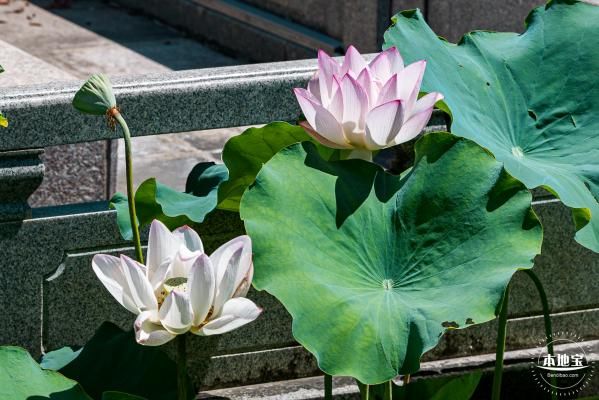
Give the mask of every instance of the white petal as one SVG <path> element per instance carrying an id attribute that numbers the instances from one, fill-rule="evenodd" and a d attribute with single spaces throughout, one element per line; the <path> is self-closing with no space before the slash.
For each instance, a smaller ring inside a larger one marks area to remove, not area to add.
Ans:
<path id="1" fill-rule="evenodd" d="M 249 270 L 246 275 L 238 285 L 232 297 L 245 297 L 249 291 L 253 277 L 254 271 L 253 262 L 252 262 Z"/>
<path id="2" fill-rule="evenodd" d="M 399 95 L 398 80 L 397 75 L 393 75 L 381 88 L 375 104 L 378 106 L 391 101 L 400 99 Z"/>
<path id="3" fill-rule="evenodd" d="M 203 254 L 197 258 L 192 267 L 188 282 L 190 304 L 193 312 L 193 319 L 192 324 L 196 326 L 200 325 L 205 319 L 209 312 L 214 300 L 216 281 L 215 275 L 210 258 L 207 255 Z"/>
<path id="4" fill-rule="evenodd" d="M 172 261 L 180 246 L 180 240 L 172 234 L 168 228 L 161 221 L 154 220 L 151 225 L 149 234 L 147 255 L 148 277 L 154 288 L 159 287 L 166 274 L 166 269 Z"/>
<path id="5" fill-rule="evenodd" d="M 365 91 L 357 81 L 349 75 L 345 75 L 339 82 L 341 92 L 343 101 L 343 117 L 342 121 L 343 129 L 345 133 L 363 129 L 365 115 L 368 109 L 368 97 Z"/>
<path id="6" fill-rule="evenodd" d="M 131 293 L 131 297 L 139 312 L 157 310 L 158 306 L 154 291 L 147 277 L 146 267 L 138 262 L 124 255 L 121 255 L 121 263 L 124 275 Z"/>
<path id="7" fill-rule="evenodd" d="M 322 104 L 322 106 L 330 112 L 335 119 L 337 121 L 341 122 L 343 118 L 343 98 L 342 93 L 340 89 L 339 83 L 337 79 L 333 79 L 333 92 L 332 90 L 333 95 L 328 104 Z"/>
<path id="8" fill-rule="evenodd" d="M 259 316 L 262 311 L 262 309 L 257 306 L 250 300 L 246 298 L 240 297 L 229 300 L 224 304 L 221 315 L 204 326 L 197 334 L 202 335 L 211 335 L 222 334 L 236 329 L 253 321 Z"/>
<path id="9" fill-rule="evenodd" d="M 419 93 L 426 66 L 426 60 L 422 60 L 417 62 L 410 64 L 397 74 L 398 92 L 398 98 L 404 101 L 404 108 L 409 111 L 415 103 Z"/>
<path id="10" fill-rule="evenodd" d="M 112 296 L 124 307 L 131 312 L 137 314 L 139 311 L 131 296 L 131 292 L 128 286 L 127 280 L 124 275 L 120 259 L 111 255 L 96 254 L 92 260 L 92 267 L 97 276 Z"/>
<path id="11" fill-rule="evenodd" d="M 302 121 L 298 124 L 303 127 L 306 131 L 309 134 L 315 139 L 322 144 L 328 147 L 336 149 L 347 149 L 352 147 L 346 144 L 342 145 L 330 141 L 324 137 L 314 130 L 307 121 Z"/>
<path id="12" fill-rule="evenodd" d="M 368 103 L 370 108 L 375 103 L 377 95 L 378 90 L 376 84 L 373 80 L 370 72 L 368 68 L 365 68 L 360 74 L 357 79 L 357 81 L 364 89 L 368 97 Z"/>
<path id="13" fill-rule="evenodd" d="M 390 79 L 392 75 L 396 74 L 404 68 L 403 60 L 399 52 L 395 47 L 392 47 L 380 53 L 371 61 L 369 66 L 372 71 L 374 78 L 379 80 L 384 83 Z"/>
<path id="14" fill-rule="evenodd" d="M 186 225 L 181 227 L 180 227 L 173 231 L 173 235 L 178 238 L 178 240 L 186 246 L 188 250 L 193 251 L 197 251 L 204 252 L 203 244 L 198 234 L 193 229 Z"/>
<path id="15" fill-rule="evenodd" d="M 233 239 L 218 248 L 210 257 L 213 266 L 215 271 L 216 281 L 216 293 L 214 303 L 214 314 L 218 315 L 223 304 L 232 297 L 239 285 L 247 274 L 250 269 L 252 264 L 251 253 L 251 241 L 248 235 L 244 235 Z"/>
<path id="16" fill-rule="evenodd" d="M 411 116 L 403 125 L 399 133 L 395 138 L 393 142 L 394 145 L 409 141 L 419 135 L 427 125 L 431 117 L 433 109 L 431 108 Z"/>
<path id="17" fill-rule="evenodd" d="M 422 112 L 428 109 L 433 109 L 435 104 L 439 101 L 445 97 L 440 93 L 436 92 L 431 92 L 418 100 L 412 110 L 412 114 L 417 114 Z"/>
<path id="18" fill-rule="evenodd" d="M 346 140 L 344 136 L 340 122 L 327 110 L 315 101 L 315 99 L 306 91 L 302 89 L 295 89 L 294 91 L 299 104 L 309 125 L 321 136 L 333 143 L 335 143 L 340 146 L 347 146 Z"/>
<path id="19" fill-rule="evenodd" d="M 134 323 L 134 329 L 137 343 L 148 346 L 158 346 L 166 343 L 175 338 L 176 335 L 170 333 L 162 327 L 163 326 L 152 322 L 152 312 L 146 312 L 140 313 Z"/>
<path id="20" fill-rule="evenodd" d="M 333 77 L 339 74 L 340 68 L 336 61 L 329 56 L 324 51 L 320 50 L 318 52 L 319 89 L 321 104 L 328 104 L 333 94 L 332 90 L 333 86 Z"/>
<path id="21" fill-rule="evenodd" d="M 404 114 L 401 100 L 393 100 L 372 109 L 369 113 L 366 119 L 366 130 L 367 138 L 379 148 L 383 148 L 389 145 L 399 132 L 403 122 Z"/>
<path id="22" fill-rule="evenodd" d="M 319 76 L 319 72 L 317 71 L 316 71 L 310 80 L 308 84 L 308 92 L 313 96 L 319 101 L 321 101 L 320 90 Z"/>
<path id="23" fill-rule="evenodd" d="M 159 311 L 159 317 L 162 324 L 169 332 L 176 335 L 187 332 L 191 326 L 192 322 L 192 312 L 188 296 L 173 290 L 166 298 Z"/>
<path id="24" fill-rule="evenodd" d="M 192 266 L 197 258 L 202 254 L 204 254 L 203 251 L 192 251 L 188 250 L 186 246 L 181 245 L 170 266 L 168 271 L 167 278 L 171 278 L 188 277 L 190 273 Z"/>
<path id="25" fill-rule="evenodd" d="M 366 61 L 354 46 L 350 45 L 347 50 L 345 55 L 343 64 L 341 68 L 341 75 L 348 74 L 355 78 L 361 73 L 363 69 L 367 67 Z"/>

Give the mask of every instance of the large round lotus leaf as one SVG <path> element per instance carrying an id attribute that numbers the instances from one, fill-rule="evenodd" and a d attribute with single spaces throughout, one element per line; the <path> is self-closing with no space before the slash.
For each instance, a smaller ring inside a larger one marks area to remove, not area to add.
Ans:
<path id="1" fill-rule="evenodd" d="M 365 383 L 374 384 L 389 380 L 398 374 L 417 371 L 422 354 L 436 345 L 445 330 L 484 322 L 496 317 L 496 308 L 513 273 L 520 268 L 530 268 L 542 242 L 541 229 L 530 207 L 531 195 L 520 183 L 503 172 L 501 164 L 473 142 L 443 133 L 425 135 L 416 145 L 417 159 L 414 168 L 404 178 L 387 174 L 377 165 L 358 160 L 328 162 L 321 159 L 311 143 L 295 144 L 281 151 L 263 167 L 254 184 L 243 196 L 240 211 L 247 231 L 253 241 L 255 273 L 254 285 L 275 295 L 292 315 L 294 337 L 317 357 L 321 369 L 329 374 L 352 376 Z"/>
<path id="2" fill-rule="evenodd" d="M 219 202 L 218 207 L 221 209 L 238 212 L 241 198 L 247 187 L 252 184 L 261 167 L 265 163 L 280 150 L 292 144 L 305 141 L 311 141 L 317 145 L 323 156 L 330 156 L 334 151 L 318 144 L 302 127 L 284 122 L 273 122 L 262 127 L 253 127 L 248 129 L 241 134 L 228 140 L 223 149 L 222 158 L 229 171 L 229 178 L 220 187 L 218 193 Z"/>
<path id="3" fill-rule="evenodd" d="M 574 214 L 588 217 L 577 220 L 577 241 L 595 251 L 599 251 L 599 217 L 593 217 L 587 225 L 589 214 L 599 214 L 599 87 L 596 80 L 599 69 L 599 7 L 571 0 L 553 1 L 533 11 L 527 19 L 527 29 L 524 34 L 484 32 L 473 32 L 466 35 L 457 46 L 438 38 L 425 22 L 420 11 L 409 11 L 394 16 L 394 25 L 385 33 L 385 47 L 397 46 L 407 62 L 425 58 L 428 63 L 422 87 L 426 91 L 441 91 L 453 114 L 452 132 L 470 139 L 490 150 L 505 166 L 506 170 L 529 188 L 547 187 L 569 207 L 587 210 Z"/>
<path id="4" fill-rule="evenodd" d="M 74 400 L 91 400 L 78 383 L 54 371 L 43 370 L 24 348 L 4 346 L 0 348 L 0 399 L 26 399 L 30 400 L 39 399 Z"/>

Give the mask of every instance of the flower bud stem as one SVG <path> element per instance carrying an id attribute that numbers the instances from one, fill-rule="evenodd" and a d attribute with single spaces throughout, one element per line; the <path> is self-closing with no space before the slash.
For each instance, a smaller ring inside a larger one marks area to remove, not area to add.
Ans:
<path id="1" fill-rule="evenodd" d="M 178 335 L 175 340 L 176 341 L 177 353 L 176 359 L 177 367 L 177 378 L 178 396 L 178 400 L 188 400 L 187 385 L 187 365 L 186 342 L 186 335 Z"/>
<path id="2" fill-rule="evenodd" d="M 328 374 L 324 374 L 324 399 L 327 400 L 332 400 L 333 398 L 332 392 L 333 388 L 332 376 Z"/>
<path id="3" fill-rule="evenodd" d="M 131 139 L 129 129 L 124 119 L 118 110 L 117 110 L 111 114 L 123 130 L 123 134 L 125 146 L 126 170 L 127 193 L 129 214 L 136 254 L 137 261 L 143 264 L 144 262 L 140 239 L 140 235 L 136 213 L 134 197 L 133 177 L 132 152 Z"/>
<path id="4" fill-rule="evenodd" d="M 540 299 L 542 304 L 544 319 L 545 330 L 548 353 L 553 356 L 554 354 L 552 331 L 552 326 L 550 313 L 548 300 L 542 284 L 539 278 L 532 270 L 528 269 L 524 269 L 523 272 L 526 273 L 533 282 L 539 294 Z M 557 400 L 557 393 L 555 390 L 551 390 L 551 396 L 552 400 Z M 551 377 L 551 386 L 557 387 L 556 377 Z"/>
<path id="5" fill-rule="evenodd" d="M 498 323 L 498 332 L 496 346 L 496 356 L 492 390 L 492 400 L 500 400 L 500 398 L 503 370 L 503 362 L 505 350 L 505 346 L 507 325 L 508 301 L 509 297 L 509 284 L 505 290 L 502 302 Z"/>
<path id="6" fill-rule="evenodd" d="M 392 380 L 389 380 L 389 381 L 385 383 L 384 397 L 382 398 L 385 400 L 392 400 L 393 392 L 393 385 Z"/>

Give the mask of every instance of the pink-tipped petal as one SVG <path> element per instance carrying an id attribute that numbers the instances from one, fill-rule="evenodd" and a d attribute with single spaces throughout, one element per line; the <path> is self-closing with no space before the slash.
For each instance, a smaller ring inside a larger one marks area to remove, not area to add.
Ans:
<path id="1" fill-rule="evenodd" d="M 422 60 L 417 62 L 410 64 L 397 74 L 398 82 L 398 98 L 404 101 L 404 106 L 409 112 L 416 102 L 426 67 L 426 60 Z"/>
<path id="2" fill-rule="evenodd" d="M 368 66 L 364 58 L 353 45 L 350 45 L 347 50 L 345 55 L 343 64 L 341 68 L 341 75 L 348 74 L 355 78 L 362 72 L 362 70 Z"/>
<path id="3" fill-rule="evenodd" d="M 369 107 L 372 107 L 376 100 L 378 89 L 375 82 L 374 82 L 371 74 L 368 68 L 365 68 L 359 75 L 356 80 L 359 84 L 365 91 L 368 97 L 368 103 Z"/>
<path id="4" fill-rule="evenodd" d="M 199 335 L 214 335 L 226 333 L 238 328 L 251 322 L 258 318 L 258 317 L 263 310 L 250 300 L 242 297 L 239 297 L 228 300 L 223 306 L 220 316 L 210 321 L 201 329 L 197 332 L 193 332 Z"/>
<path id="5" fill-rule="evenodd" d="M 193 229 L 186 225 L 181 227 L 180 227 L 173 231 L 173 235 L 191 251 L 197 251 L 204 252 L 203 244 L 198 234 Z"/>
<path id="6" fill-rule="evenodd" d="M 445 97 L 440 93 L 436 92 L 431 92 L 418 100 L 412 110 L 412 114 L 417 114 L 422 112 L 428 109 L 433 109 L 435 104 L 439 101 Z"/>
<path id="7" fill-rule="evenodd" d="M 139 312 L 157 310 L 158 306 L 156 298 L 154 294 L 154 290 L 149 281 L 146 275 L 146 267 L 138 262 L 124 255 L 121 255 L 120 259 L 124 277 L 125 277 L 133 301 Z"/>
<path id="8" fill-rule="evenodd" d="M 347 149 L 352 147 L 348 145 L 341 145 L 328 140 L 313 129 L 307 121 L 302 121 L 298 124 L 305 129 L 307 133 L 320 143 L 327 147 L 335 149 Z"/>
<path id="9" fill-rule="evenodd" d="M 131 312 L 137 314 L 139 310 L 131 295 L 128 282 L 124 274 L 120 259 L 111 255 L 96 254 L 92 260 L 92 267 L 97 276 L 108 291 L 121 305 Z"/>
<path id="10" fill-rule="evenodd" d="M 308 88 L 307 89 L 309 93 L 313 96 L 320 102 L 321 101 L 320 90 L 319 73 L 320 72 L 316 71 L 310 80 L 308 84 Z"/>
<path id="11" fill-rule="evenodd" d="M 335 60 L 326 54 L 323 50 L 319 50 L 318 53 L 319 86 L 320 99 L 323 104 L 328 104 L 332 96 L 333 78 L 340 73 L 340 67 Z"/>
<path id="12" fill-rule="evenodd" d="M 193 326 L 198 326 L 204 321 L 208 314 L 213 303 L 216 287 L 216 279 L 213 267 L 210 259 L 207 255 L 203 254 L 197 258 L 192 267 L 188 282 L 190 303 L 193 313 Z"/>
<path id="13" fill-rule="evenodd" d="M 343 104 L 343 116 L 342 123 L 344 132 L 347 134 L 356 130 L 361 130 L 364 126 L 365 115 L 368 109 L 368 96 L 365 91 L 354 78 L 347 74 L 339 81 L 340 89 L 342 94 Z"/>
<path id="14" fill-rule="evenodd" d="M 378 54 L 371 62 L 369 66 L 373 74 L 373 77 L 383 83 L 387 82 L 393 75 L 399 73 L 404 67 L 403 60 L 399 52 L 395 47 L 392 47 Z"/>
<path id="15" fill-rule="evenodd" d="M 340 122 L 326 109 L 316 102 L 314 98 L 306 91 L 302 89 L 295 89 L 294 91 L 299 104 L 310 127 L 327 140 L 340 146 L 345 146 L 346 142 Z"/>
<path id="16" fill-rule="evenodd" d="M 423 111 L 417 114 L 411 115 L 403 125 L 399 133 L 393 141 L 394 145 L 406 142 L 413 139 L 421 133 L 428 123 L 431 117 L 433 109 L 431 108 Z"/>
<path id="17" fill-rule="evenodd" d="M 148 346 L 159 346 L 168 342 L 177 336 L 164 329 L 164 327 L 158 323 L 151 322 L 158 317 L 152 312 L 146 311 L 139 314 L 134 323 L 134 329 L 137 343 Z"/>
<path id="18" fill-rule="evenodd" d="M 378 106 L 391 101 L 400 99 L 399 98 L 398 79 L 397 75 L 393 75 L 383 86 L 380 91 L 377 99 L 375 105 Z"/>
<path id="19" fill-rule="evenodd" d="M 372 142 L 380 149 L 388 146 L 399 132 L 402 126 L 404 114 L 401 100 L 393 100 L 371 110 L 366 119 L 366 130 L 367 138 Z"/>
<path id="20" fill-rule="evenodd" d="M 175 289 L 167 296 L 159 311 L 159 317 L 162 324 L 166 330 L 175 335 L 182 334 L 188 331 L 192 324 L 192 312 L 189 299 L 187 295 L 180 293 Z"/>

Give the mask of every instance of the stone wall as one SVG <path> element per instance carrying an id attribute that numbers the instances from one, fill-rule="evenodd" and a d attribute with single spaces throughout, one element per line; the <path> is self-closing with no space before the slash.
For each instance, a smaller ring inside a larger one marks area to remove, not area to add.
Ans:
<path id="1" fill-rule="evenodd" d="M 172 0 L 166 9 L 160 0 L 116 0 L 121 4 L 144 12 L 189 32 L 202 40 L 215 44 L 224 50 L 253 61 L 268 61 L 312 58 L 320 47 L 330 53 L 341 52 L 350 44 L 355 44 L 363 53 L 380 51 L 384 31 L 389 27 L 391 17 L 401 10 L 420 8 L 437 34 L 455 42 L 467 31 L 479 29 L 522 32 L 524 28 L 524 20 L 533 7 L 545 4 L 545 0 L 508 0 L 504 1 L 488 0 L 351 0 L 341 1 L 319 0 L 231 0 L 224 2 L 213 0 Z"/>

